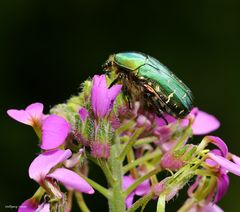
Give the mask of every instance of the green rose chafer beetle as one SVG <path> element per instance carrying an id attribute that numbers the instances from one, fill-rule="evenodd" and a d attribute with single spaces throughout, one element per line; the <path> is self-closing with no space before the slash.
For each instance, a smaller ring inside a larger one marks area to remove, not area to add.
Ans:
<path id="1" fill-rule="evenodd" d="M 116 77 L 111 84 L 110 87 L 117 83 L 123 84 L 123 93 L 127 96 L 130 107 L 134 101 L 139 101 L 141 106 L 142 106 L 149 111 L 155 112 L 158 116 L 162 117 L 165 121 L 167 123 L 162 114 L 166 112 L 176 118 L 183 118 L 190 112 L 193 106 L 193 98 L 190 89 L 164 65 L 154 58 L 143 53 L 133 52 L 123 52 L 111 55 L 104 65 L 104 70 L 109 73 L 114 73 Z"/>

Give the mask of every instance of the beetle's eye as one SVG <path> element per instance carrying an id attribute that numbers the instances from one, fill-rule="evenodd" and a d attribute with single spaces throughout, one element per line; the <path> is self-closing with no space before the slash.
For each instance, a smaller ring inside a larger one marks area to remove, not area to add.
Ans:
<path id="1" fill-rule="evenodd" d="M 108 61 L 107 64 L 108 67 L 110 67 L 114 65 L 114 62 L 112 61 Z"/>

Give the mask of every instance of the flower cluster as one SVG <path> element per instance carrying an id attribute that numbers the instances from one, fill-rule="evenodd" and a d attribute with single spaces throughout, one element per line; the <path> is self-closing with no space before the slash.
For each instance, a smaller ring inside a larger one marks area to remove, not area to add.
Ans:
<path id="1" fill-rule="evenodd" d="M 92 81 L 88 80 L 83 83 L 81 94 L 72 97 L 65 103 L 54 106 L 48 115 L 43 114 L 43 105 L 39 103 L 30 104 L 25 110 L 12 109 L 7 111 L 10 117 L 24 124 L 32 126 L 39 138 L 40 154 L 34 159 L 29 168 L 29 177 L 37 182 L 40 186 L 34 195 L 22 204 L 18 211 L 35 210 L 42 211 L 57 210 L 70 211 L 73 193 L 75 195 L 80 208 L 86 210 L 87 206 L 81 193 L 93 194 L 95 189 L 108 199 L 109 211 L 135 211 L 140 207 L 144 207 L 151 200 L 158 200 L 158 211 L 163 211 L 166 203 L 177 195 L 180 189 L 192 182 L 188 190 L 188 198 L 179 211 L 202 211 L 206 210 L 217 211 L 222 211 L 216 204 L 227 191 L 229 184 L 228 172 L 240 176 L 240 158 L 229 152 L 226 143 L 218 137 L 207 135 L 219 128 L 220 122 L 213 116 L 195 107 L 186 118 L 179 120 L 174 118 L 167 114 L 163 115 L 169 124 L 152 112 L 142 110 L 141 106 L 138 101 L 133 103 L 133 108 L 129 108 L 124 96 L 121 91 L 122 85 L 109 86 L 112 80 L 104 75 L 95 75 Z M 94 181 L 88 177 L 90 167 L 88 163 L 93 163 L 101 168 L 106 178 L 108 184 L 107 188 Z M 189 143 L 195 135 L 205 136 L 199 144 Z M 165 178 L 159 177 L 160 172 L 165 173 Z M 66 189 L 61 189 L 59 183 L 64 185 Z M 140 196 L 136 202 L 135 196 Z"/>

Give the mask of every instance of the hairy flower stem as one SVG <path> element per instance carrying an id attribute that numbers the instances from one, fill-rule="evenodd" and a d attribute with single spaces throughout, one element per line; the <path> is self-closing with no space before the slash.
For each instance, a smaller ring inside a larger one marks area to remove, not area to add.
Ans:
<path id="1" fill-rule="evenodd" d="M 144 128 L 140 128 L 136 130 L 132 136 L 127 144 L 126 144 L 119 157 L 119 158 L 122 162 L 125 158 L 125 157 L 131 148 L 134 144 L 136 140 L 142 132 L 143 132 Z"/>
<path id="2" fill-rule="evenodd" d="M 40 186 L 33 196 L 32 198 L 33 198 L 40 202 L 41 199 L 45 192 L 46 192 L 44 188 Z"/>
<path id="3" fill-rule="evenodd" d="M 128 163 L 129 164 L 133 163 L 135 161 L 135 157 L 133 149 L 131 148 L 127 155 L 127 159 Z M 139 176 L 138 172 L 136 168 L 137 167 L 133 167 L 130 171 L 131 176 L 134 178 L 138 178 Z"/>
<path id="4" fill-rule="evenodd" d="M 114 180 L 114 184 L 111 187 L 112 192 L 112 196 L 108 199 L 109 203 L 109 208 L 110 212 L 124 212 L 125 210 L 125 201 L 122 189 L 122 179 L 123 175 L 122 168 L 122 162 L 123 161 L 119 160 L 119 152 L 121 152 L 121 150 L 120 141 L 118 137 L 115 138 L 115 143 L 111 148 L 111 155 L 109 161 L 110 166 Z"/>
<path id="5" fill-rule="evenodd" d="M 132 185 L 128 187 L 128 188 L 124 193 L 124 194 L 126 197 L 144 181 L 152 176 L 157 174 L 157 173 L 161 171 L 161 168 L 159 167 L 155 169 L 144 175 L 137 179 L 136 180 Z"/>
<path id="6" fill-rule="evenodd" d="M 133 168 L 147 161 L 157 157 L 161 157 L 161 151 L 158 149 L 154 151 L 155 152 L 149 153 L 147 154 L 142 157 L 141 157 L 130 163 L 129 163 L 123 167 L 123 172 L 125 173 L 132 169 Z M 160 161 L 160 158 L 159 159 Z"/>
<path id="7" fill-rule="evenodd" d="M 183 135 L 182 136 L 175 146 L 174 148 L 175 150 L 182 147 L 186 142 L 186 141 L 192 134 L 192 127 L 191 129 L 192 124 L 192 120 L 190 119 L 189 119 L 189 123 L 185 130 L 184 131 Z"/>
<path id="8" fill-rule="evenodd" d="M 72 209 L 72 205 L 73 191 L 69 191 L 67 194 L 67 202 L 65 207 L 65 211 L 68 212 L 70 212 Z"/>
<path id="9" fill-rule="evenodd" d="M 101 168 L 110 186 L 112 186 L 114 183 L 114 179 L 112 174 L 109 168 L 109 167 L 108 163 L 104 160 L 101 160 L 101 158 L 98 162 L 99 167 Z"/>
<path id="10" fill-rule="evenodd" d="M 92 187 L 98 191 L 105 197 L 108 199 L 110 198 L 110 194 L 109 190 L 108 190 L 96 182 L 90 179 L 79 172 L 75 170 L 81 177 L 89 183 Z"/>
<path id="11" fill-rule="evenodd" d="M 77 192 L 75 192 L 75 196 L 77 200 L 77 202 L 82 212 L 90 212 L 90 211 L 85 202 L 81 193 Z"/>
<path id="12" fill-rule="evenodd" d="M 144 206 L 154 197 L 154 195 L 152 192 L 144 196 L 135 202 L 132 206 L 127 212 L 135 212 L 139 207 Z"/>
<path id="13" fill-rule="evenodd" d="M 140 147 L 146 144 L 150 144 L 154 142 L 155 141 L 157 141 L 157 137 L 153 136 L 149 136 L 149 137 L 142 138 L 137 140 L 134 145 L 135 149 L 136 148 Z"/>

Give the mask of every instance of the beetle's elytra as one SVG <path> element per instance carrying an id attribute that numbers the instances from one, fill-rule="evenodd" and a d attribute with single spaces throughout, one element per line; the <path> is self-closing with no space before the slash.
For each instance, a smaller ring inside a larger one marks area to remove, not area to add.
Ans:
<path id="1" fill-rule="evenodd" d="M 134 52 L 124 52 L 111 55 L 104 65 L 105 71 L 116 74 L 116 78 L 110 86 L 116 83 L 119 83 L 123 85 L 123 91 L 127 96 L 130 103 L 137 101 L 146 109 L 150 111 L 154 111 L 160 118 L 165 111 L 176 118 L 183 118 L 190 112 L 193 106 L 193 99 L 192 94 L 189 88 L 175 75 L 166 67 L 156 59 L 146 54 Z"/>

